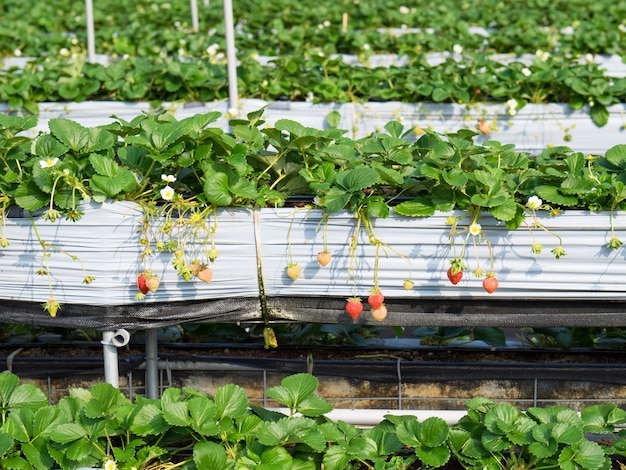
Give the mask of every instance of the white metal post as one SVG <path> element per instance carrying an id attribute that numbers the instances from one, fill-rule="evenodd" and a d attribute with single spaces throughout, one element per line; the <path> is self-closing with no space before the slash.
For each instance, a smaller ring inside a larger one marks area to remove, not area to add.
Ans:
<path id="1" fill-rule="evenodd" d="M 199 30 L 199 22 L 198 9 L 197 0 L 190 0 L 191 11 L 192 19 L 192 27 L 194 32 L 198 32 Z"/>
<path id="2" fill-rule="evenodd" d="M 229 86 L 229 113 L 237 112 L 238 106 L 237 70 L 237 62 L 235 50 L 234 27 L 232 4 L 232 0 L 224 0 L 224 12 L 226 47 L 227 66 Z"/>
<path id="3" fill-rule="evenodd" d="M 93 4 L 93 0 L 86 0 L 86 20 L 87 38 L 88 58 L 89 62 L 95 62 L 95 32 L 94 25 Z"/>

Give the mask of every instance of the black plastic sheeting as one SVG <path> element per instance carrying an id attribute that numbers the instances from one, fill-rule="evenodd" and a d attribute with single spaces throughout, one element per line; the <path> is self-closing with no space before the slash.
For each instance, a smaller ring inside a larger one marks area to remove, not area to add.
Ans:
<path id="1" fill-rule="evenodd" d="M 203 302 L 139 303 L 134 305 L 114 306 L 95 306 L 68 304 L 62 305 L 56 316 L 52 317 L 43 309 L 40 303 L 0 300 L 0 309 L 2 322 L 77 329 L 111 330 L 120 328 L 131 329 L 156 329 L 188 322 L 231 322 L 260 320 L 260 309 L 258 299 L 240 298 L 220 299 Z"/>
<path id="2" fill-rule="evenodd" d="M 372 319 L 366 307 L 355 323 L 360 324 L 374 324 L 388 326 L 435 326 L 452 327 L 456 326 L 471 327 L 475 326 L 508 327 L 617 327 L 626 326 L 626 301 L 560 300 L 490 299 L 386 299 L 385 304 L 388 310 L 388 315 L 382 323 Z M 272 320 L 288 320 L 311 323 L 350 323 L 351 320 L 344 311 L 346 299 L 332 298 L 312 298 L 277 297 L 266 299 L 270 308 Z"/>
<path id="3" fill-rule="evenodd" d="M 104 369 L 104 359 L 100 357 L 23 357 L 17 356 L 11 360 L 10 369 L 8 367 L 7 358 L 0 358 L 0 368 L 6 369 L 22 378 L 57 378 L 93 375 L 101 376 Z M 119 373 L 125 375 L 129 372 L 136 369 L 144 363 L 145 358 L 137 356 L 120 358 L 117 361 Z"/>
<path id="4" fill-rule="evenodd" d="M 263 322 L 262 305 L 266 306 L 266 321 L 332 324 L 349 324 L 354 322 L 344 311 L 346 299 L 327 297 L 273 297 L 265 299 L 251 298 L 234 298 L 199 301 L 160 303 L 142 303 L 118 306 L 96 306 L 64 304 L 53 319 L 38 303 L 0 300 L 0 311 L 3 322 L 27 324 L 42 326 L 104 330 L 123 328 L 134 330 L 162 328 L 187 322 Z M 389 316 L 382 322 L 377 322 L 369 315 L 367 307 L 355 323 L 360 324 L 391 326 L 472 326 L 513 327 L 626 327 L 626 301 L 586 300 L 462 299 L 385 299 Z"/>

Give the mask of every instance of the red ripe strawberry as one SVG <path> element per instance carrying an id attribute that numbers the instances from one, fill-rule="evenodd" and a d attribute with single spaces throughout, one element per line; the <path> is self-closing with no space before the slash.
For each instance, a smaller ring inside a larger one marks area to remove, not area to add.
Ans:
<path id="1" fill-rule="evenodd" d="M 197 274 L 197 278 L 206 283 L 210 283 L 212 279 L 213 275 L 213 272 L 211 268 L 207 267 L 203 267 L 203 268 L 199 270 Z"/>
<path id="2" fill-rule="evenodd" d="M 319 264 L 323 267 L 329 264 L 331 260 L 331 253 L 327 251 L 322 251 L 317 254 L 317 260 Z"/>
<path id="3" fill-rule="evenodd" d="M 301 269 L 297 263 L 290 263 L 287 267 L 287 273 L 288 277 L 295 281 L 299 278 L 301 273 Z"/>
<path id="4" fill-rule="evenodd" d="M 453 269 L 451 266 L 447 271 L 447 276 L 452 284 L 454 285 L 458 284 L 461 280 L 463 276 L 463 272 L 459 271 L 455 273 L 453 273 Z"/>
<path id="5" fill-rule="evenodd" d="M 497 279 L 493 273 L 488 273 L 486 278 L 484 279 L 482 283 L 483 287 L 487 293 L 491 294 L 497 289 L 498 285 L 499 284 Z"/>
<path id="6" fill-rule="evenodd" d="M 149 287 L 148 289 L 147 282 L 148 277 L 146 274 L 142 274 L 138 276 L 137 281 L 137 286 L 140 292 L 145 295 L 149 292 Z"/>
<path id="7" fill-rule="evenodd" d="M 387 311 L 387 307 L 384 305 L 382 305 L 377 308 L 375 308 L 371 309 L 370 313 L 373 318 L 377 321 L 382 322 L 386 317 L 388 312 Z"/>
<path id="8" fill-rule="evenodd" d="M 384 301 L 384 297 L 383 293 L 379 290 L 377 289 L 376 288 L 368 298 L 368 303 L 373 309 L 377 309 L 378 308 L 382 305 Z"/>
<path id="9" fill-rule="evenodd" d="M 347 299 L 347 303 L 345 309 L 349 316 L 355 321 L 363 311 L 363 305 L 361 299 L 356 297 Z"/>
<path id="10" fill-rule="evenodd" d="M 158 277 L 154 275 L 148 275 L 146 279 L 146 285 L 149 291 L 151 292 L 155 292 L 158 288 L 160 284 L 160 281 Z"/>

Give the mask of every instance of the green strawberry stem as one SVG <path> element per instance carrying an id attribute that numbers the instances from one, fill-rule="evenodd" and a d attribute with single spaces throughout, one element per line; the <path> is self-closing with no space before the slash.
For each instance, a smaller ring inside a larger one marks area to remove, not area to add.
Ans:
<path id="1" fill-rule="evenodd" d="M 47 279 L 50 300 L 44 304 L 44 309 L 47 310 L 53 317 L 60 306 L 60 303 L 54 300 L 53 293 L 52 278 L 50 272 L 50 249 L 54 250 L 69 257 L 74 261 L 78 262 L 84 275 L 83 283 L 87 284 L 91 284 L 95 278 L 88 274 L 85 267 L 79 257 L 70 253 L 63 249 L 53 245 L 42 239 L 34 219 L 31 212 L 30 216 L 31 224 L 36 238 L 42 249 L 42 256 L 40 264 L 40 268 L 37 272 L 38 274 L 45 275 Z"/>

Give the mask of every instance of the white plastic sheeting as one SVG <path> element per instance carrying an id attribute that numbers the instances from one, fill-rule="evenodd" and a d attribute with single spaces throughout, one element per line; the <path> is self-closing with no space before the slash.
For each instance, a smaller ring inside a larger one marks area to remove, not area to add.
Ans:
<path id="1" fill-rule="evenodd" d="M 50 244 L 49 268 L 54 298 L 62 303 L 98 306 L 238 298 L 257 298 L 261 296 L 257 265 L 261 263 L 264 294 L 268 297 L 346 298 L 355 295 L 366 297 L 374 286 L 375 249 L 365 232 L 355 233 L 356 219 L 348 212 L 333 214 L 325 221 L 320 210 L 294 209 L 258 209 L 258 217 L 249 209 L 219 210 L 215 240 L 219 256 L 213 265 L 213 281 L 208 284 L 196 280 L 184 281 L 171 266 L 172 254 L 166 252 L 154 255 L 150 269 L 162 279 L 159 289 L 139 302 L 135 300 L 137 276 L 144 268 L 139 259 L 141 249 L 137 231 L 141 213 L 133 203 L 116 202 L 86 206 L 84 217 L 79 222 L 58 221 L 54 223 L 34 219 L 40 238 Z M 558 244 L 555 237 L 540 229 L 533 229 L 534 239 L 528 229 L 510 231 L 486 215 L 480 221 L 493 250 L 495 272 L 501 284 L 494 294 L 484 292 L 480 281 L 469 273 L 480 265 L 486 271 L 491 270 L 487 244 L 480 242 L 475 249 L 471 236 L 464 255 L 468 270 L 459 285 L 452 285 L 445 276 L 451 259 L 458 257 L 466 234 L 457 235 L 454 241 L 456 252 L 450 247 L 448 213 L 425 218 L 392 217 L 373 220 L 373 237 L 380 241 L 378 268 L 379 286 L 389 299 L 557 299 L 626 300 L 626 275 L 623 252 L 605 248 L 609 239 L 610 215 L 570 211 L 556 217 L 540 219 L 545 226 L 562 237 L 566 256 L 556 260 L 549 251 Z M 47 277 L 36 273 L 41 266 L 43 254 L 30 219 L 10 217 L 6 221 L 6 235 L 12 244 L 0 252 L 1 299 L 44 303 L 50 295 Z M 333 259 L 329 265 L 322 268 L 317 262 L 317 253 L 323 249 L 324 230 Z M 289 262 L 298 263 L 302 270 L 302 276 L 294 282 L 285 274 Z M 618 236 L 626 237 L 626 216 L 621 214 L 614 218 Z M 538 255 L 530 252 L 533 242 L 545 244 L 544 252 Z M 415 284 L 413 289 L 406 291 L 402 285 L 409 277 Z M 82 283 L 86 274 L 96 277 L 91 286 Z M 348 245 L 355 236 L 357 244 L 352 256 Z"/>
<path id="2" fill-rule="evenodd" d="M 540 229 L 533 229 L 534 239 L 526 228 L 508 232 L 503 224 L 487 216 L 481 217 L 480 222 L 492 246 L 494 257 L 493 269 L 501 285 L 494 294 L 485 293 L 480 280 L 469 273 L 478 266 L 489 272 L 490 266 L 487 244 L 481 242 L 475 251 L 471 236 L 465 251 L 465 260 L 469 270 L 459 284 L 453 286 L 445 276 L 451 259 L 458 256 L 467 233 L 455 237 L 456 253 L 450 248 L 448 214 L 442 213 L 428 218 L 413 218 L 394 216 L 382 219 L 372 219 L 375 237 L 384 243 L 379 252 L 379 286 L 388 298 L 507 299 L 626 299 L 626 275 L 623 252 L 606 249 L 610 224 L 608 214 L 569 211 L 557 217 L 544 217 L 539 220 L 562 238 L 566 256 L 556 260 L 550 250 L 558 244 L 556 237 Z M 339 296 L 344 298 L 356 295 L 367 298 L 374 283 L 375 250 L 363 231 L 358 235 L 357 266 L 351 270 L 348 243 L 354 235 L 355 219 L 350 213 L 333 214 L 328 220 L 327 229 L 328 245 L 333 258 L 328 266 L 320 267 L 316 259 L 317 252 L 322 250 L 324 223 L 319 210 L 265 209 L 261 211 L 263 275 L 266 295 L 271 296 L 299 296 L 306 297 Z M 294 282 L 286 276 L 285 268 L 290 261 L 298 263 L 302 269 L 302 277 Z M 615 221 L 618 236 L 626 237 L 626 215 L 618 215 Z M 538 255 L 531 252 L 533 242 L 545 244 L 543 252 Z M 416 285 L 409 292 L 403 288 L 403 281 L 410 277 Z"/>
<path id="3" fill-rule="evenodd" d="M 32 227 L 34 222 L 41 239 L 50 244 L 48 261 L 52 284 L 52 295 L 58 302 L 94 306 L 135 304 L 189 300 L 258 296 L 256 253 L 251 211 L 244 210 L 220 210 L 218 218 L 218 229 L 214 235 L 219 255 L 218 259 L 211 265 L 214 272 L 213 282 L 207 284 L 197 280 L 184 281 L 171 266 L 172 254 L 168 252 L 156 253 L 149 265 L 145 266 L 140 260 L 141 247 L 138 234 L 141 212 L 134 203 L 117 202 L 101 204 L 92 204 L 82 207 L 85 213 L 81 220 L 74 222 L 62 220 L 53 223 L 38 219 L 7 217 L 5 232 L 11 244 L 0 252 L 1 299 L 42 302 L 51 297 L 47 277 L 36 274 L 41 265 L 43 252 Z M 162 280 L 157 292 L 148 294 L 145 300 L 135 302 L 134 297 L 137 292 L 136 278 L 146 266 Z M 96 278 L 89 286 L 82 283 L 86 274 Z M 187 253 L 193 255 L 196 244 Z"/>

